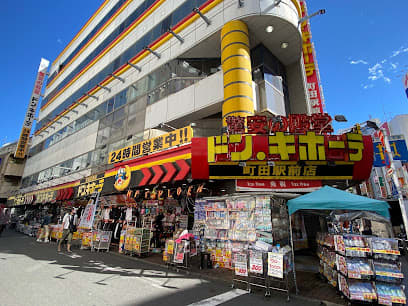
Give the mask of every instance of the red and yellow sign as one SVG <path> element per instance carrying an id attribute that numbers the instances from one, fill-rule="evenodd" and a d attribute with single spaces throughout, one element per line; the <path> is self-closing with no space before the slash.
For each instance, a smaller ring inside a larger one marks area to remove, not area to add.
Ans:
<path id="1" fill-rule="evenodd" d="M 306 19 L 301 25 L 303 44 L 303 54 L 304 64 L 307 80 L 307 90 L 311 106 L 311 113 L 323 113 L 324 103 L 321 93 L 320 80 L 317 63 L 315 56 L 315 52 L 314 45 L 311 41 L 312 36 L 310 28 L 310 24 Z M 307 10 L 305 1 L 300 1 L 301 8 L 302 14 L 302 18 L 307 16 Z"/>
<path id="2" fill-rule="evenodd" d="M 121 162 L 126 160 L 140 157 L 157 152 L 181 145 L 186 144 L 191 142 L 192 130 L 190 126 L 175 130 L 169 133 L 144 141 L 109 153 L 109 164 Z"/>
<path id="3" fill-rule="evenodd" d="M 114 186 L 117 191 L 122 191 L 126 189 L 129 185 L 131 178 L 131 171 L 129 166 L 128 165 L 124 165 L 126 166 L 119 168 L 115 177 L 115 181 Z"/>

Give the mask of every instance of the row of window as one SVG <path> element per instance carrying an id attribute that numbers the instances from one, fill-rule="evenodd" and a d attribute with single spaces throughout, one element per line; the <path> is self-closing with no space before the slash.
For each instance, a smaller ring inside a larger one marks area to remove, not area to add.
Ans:
<path id="1" fill-rule="evenodd" d="M 98 73 L 84 85 L 56 108 L 45 118 L 36 124 L 36 131 L 46 124 L 85 94 L 87 92 L 105 79 L 108 75 L 112 73 L 120 67 L 124 65 L 143 49 L 146 46 L 153 42 L 166 32 L 168 28 L 172 27 L 178 23 L 190 13 L 194 7 L 200 6 L 208 0 L 189 0 L 181 6 L 155 27 L 124 52 L 106 67 Z"/>
<path id="2" fill-rule="evenodd" d="M 66 64 L 70 62 L 78 53 L 91 39 L 102 27 L 117 11 L 122 5 L 126 0 L 119 0 L 112 8 L 103 18 L 93 29 L 81 42 L 62 63 L 59 64 L 59 68 L 48 78 L 47 85 L 48 86 L 50 82 L 54 79 L 62 68 L 66 66 Z M 144 6 L 144 2 L 141 6 L 142 7 Z"/>
<path id="3" fill-rule="evenodd" d="M 30 151 L 32 157 L 56 143 L 80 130 L 124 105 L 146 95 L 148 106 L 169 95 L 177 92 L 193 84 L 199 80 L 217 71 L 220 65 L 220 58 L 215 59 L 179 59 L 170 61 L 139 80 L 113 97 L 98 106 L 38 144 L 32 147 Z"/>

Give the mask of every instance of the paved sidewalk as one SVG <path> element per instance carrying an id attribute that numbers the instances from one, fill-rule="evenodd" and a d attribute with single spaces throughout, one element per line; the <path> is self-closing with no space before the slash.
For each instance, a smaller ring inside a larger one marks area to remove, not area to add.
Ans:
<path id="1" fill-rule="evenodd" d="M 146 261 L 116 254 L 112 252 L 106 253 L 75 249 L 73 253 L 62 252 L 58 254 L 56 243 L 37 243 L 35 239 L 12 231 L 6 231 L 0 239 L 0 305 L 156 305 L 238 305 L 297 305 L 312 306 L 320 303 L 294 296 L 288 304 L 285 295 L 273 292 L 271 298 L 266 298 L 260 293 L 251 294 L 242 290 L 232 290 L 227 281 L 209 280 L 194 273 L 179 273 Z"/>

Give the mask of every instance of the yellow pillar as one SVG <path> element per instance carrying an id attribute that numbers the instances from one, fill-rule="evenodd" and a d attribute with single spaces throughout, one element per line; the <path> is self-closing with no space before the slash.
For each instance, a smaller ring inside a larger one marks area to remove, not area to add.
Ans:
<path id="1" fill-rule="evenodd" d="M 223 126 L 226 126 L 226 117 L 231 116 L 237 116 L 246 117 L 254 114 L 251 65 L 249 45 L 248 27 L 243 21 L 232 21 L 225 24 L 221 32 L 221 60 L 224 77 L 224 101 L 222 109 L 223 122 Z"/>

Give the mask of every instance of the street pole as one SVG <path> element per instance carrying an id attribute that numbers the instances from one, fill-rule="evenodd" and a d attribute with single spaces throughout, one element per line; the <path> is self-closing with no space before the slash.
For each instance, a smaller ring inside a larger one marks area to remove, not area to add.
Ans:
<path id="1" fill-rule="evenodd" d="M 386 149 L 386 153 L 389 159 L 390 163 L 390 167 L 392 170 L 392 179 L 395 186 L 397 190 L 399 203 L 402 216 L 405 230 L 406 234 L 407 232 L 408 226 L 408 222 L 407 211 L 406 206 L 408 205 L 408 201 L 403 198 L 403 196 L 400 183 L 398 177 L 396 165 L 394 162 L 389 141 L 389 138 L 386 130 L 384 130 L 380 129 L 384 136 L 384 144 Z"/>

